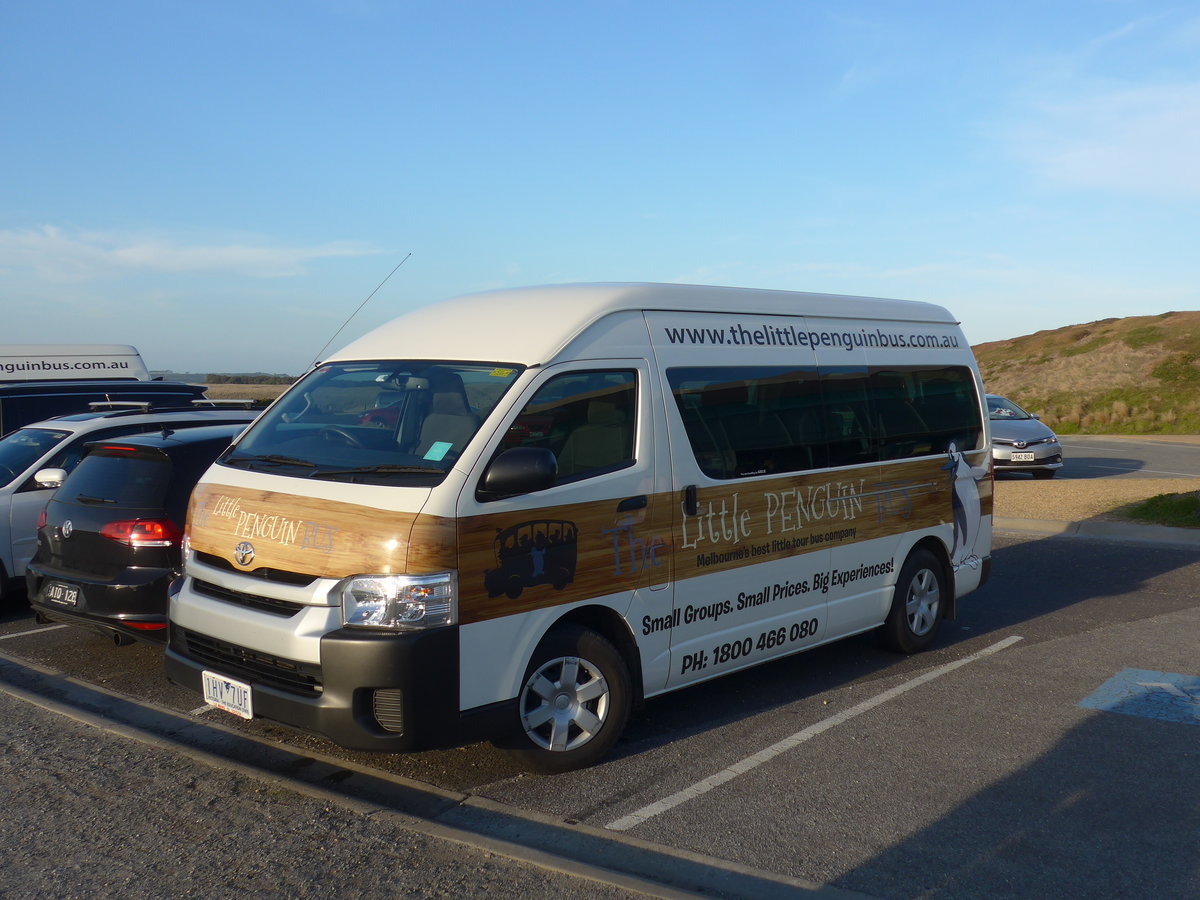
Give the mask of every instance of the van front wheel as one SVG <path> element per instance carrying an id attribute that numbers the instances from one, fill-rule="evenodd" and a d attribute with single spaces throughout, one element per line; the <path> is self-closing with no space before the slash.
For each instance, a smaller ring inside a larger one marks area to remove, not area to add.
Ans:
<path id="1" fill-rule="evenodd" d="M 556 627 L 543 640 L 534 654 L 518 698 L 518 713 L 523 740 L 516 754 L 527 767 L 546 774 L 559 773 L 592 765 L 606 755 L 618 739 L 628 720 L 630 711 L 631 679 L 625 660 L 611 642 L 595 631 L 578 625 L 569 624 Z"/>
<path id="2" fill-rule="evenodd" d="M 945 571 L 940 561 L 928 550 L 918 549 L 911 553 L 902 568 L 894 590 L 892 605 L 880 633 L 886 646 L 895 651 L 912 654 L 926 649 L 933 643 L 942 612 L 942 603 L 947 591 Z"/>

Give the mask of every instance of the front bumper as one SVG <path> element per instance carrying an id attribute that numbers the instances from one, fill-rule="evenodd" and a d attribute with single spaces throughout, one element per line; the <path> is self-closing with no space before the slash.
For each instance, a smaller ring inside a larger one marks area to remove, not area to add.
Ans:
<path id="1" fill-rule="evenodd" d="M 1030 446 L 1026 448 L 1017 448 L 1011 445 L 994 444 L 992 448 L 993 465 L 996 471 L 1023 471 L 1057 469 L 1063 466 L 1062 448 L 1058 442 Z M 1012 458 L 1014 452 L 1019 453 L 1033 453 L 1033 460 L 1016 460 Z"/>
<path id="2" fill-rule="evenodd" d="M 79 626 L 110 635 L 118 635 L 157 644 L 165 644 L 167 636 L 168 585 L 176 573 L 170 569 L 124 569 L 120 581 L 89 580 L 74 573 L 62 574 L 32 561 L 27 568 L 25 578 L 30 605 L 42 618 Z M 78 588 L 77 603 L 68 606 L 48 599 L 45 590 L 50 583 L 66 584 Z"/>
<path id="3" fill-rule="evenodd" d="M 459 630 L 454 626 L 423 632 L 397 634 L 342 628 L 320 638 L 320 665 L 296 663 L 191 632 L 173 623 L 165 658 L 167 676 L 174 682 L 202 694 L 202 672 L 208 670 L 251 684 L 254 714 L 325 737 L 348 749 L 387 752 L 403 752 L 447 747 L 500 734 L 516 723 L 515 701 L 459 714 Z"/>

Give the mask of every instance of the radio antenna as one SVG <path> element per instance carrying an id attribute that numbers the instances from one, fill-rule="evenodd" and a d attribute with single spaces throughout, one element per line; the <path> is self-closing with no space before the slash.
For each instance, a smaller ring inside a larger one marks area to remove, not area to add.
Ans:
<path id="1" fill-rule="evenodd" d="M 316 364 L 329 346 L 349 323 L 407 260 L 412 255 L 411 250 L 351 314 L 342 324 L 322 348 L 314 359 L 312 365 Z"/>

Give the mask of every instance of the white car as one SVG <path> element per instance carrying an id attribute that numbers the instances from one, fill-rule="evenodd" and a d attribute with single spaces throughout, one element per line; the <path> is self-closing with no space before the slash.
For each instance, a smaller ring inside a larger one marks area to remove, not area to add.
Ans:
<path id="1" fill-rule="evenodd" d="M 55 489 L 37 484 L 34 475 L 44 468 L 57 468 L 70 471 L 80 459 L 85 443 L 130 434 L 220 424 L 250 423 L 260 410 L 186 408 L 173 411 L 146 412 L 140 409 L 75 414 L 46 420 L 25 426 L 0 438 L 0 599 L 23 582 L 27 564 L 36 550 L 38 517 Z"/>
<path id="2" fill-rule="evenodd" d="M 1035 478 L 1050 479 L 1063 465 L 1062 447 L 1056 434 L 1035 415 L 1028 412 L 1006 398 L 998 395 L 987 394 L 987 402 L 991 427 L 993 460 L 995 472 L 1030 472 Z"/>

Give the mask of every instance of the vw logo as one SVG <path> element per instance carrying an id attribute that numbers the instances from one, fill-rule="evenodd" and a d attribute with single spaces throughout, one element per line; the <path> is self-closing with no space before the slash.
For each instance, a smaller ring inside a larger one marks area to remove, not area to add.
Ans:
<path id="1" fill-rule="evenodd" d="M 65 539 L 70 538 L 73 532 L 73 523 L 69 519 L 64 521 L 61 528 L 62 536 Z"/>
<path id="2" fill-rule="evenodd" d="M 237 564 L 241 566 L 247 566 L 253 561 L 255 553 L 253 546 L 248 542 L 239 542 L 234 549 L 234 558 Z"/>

